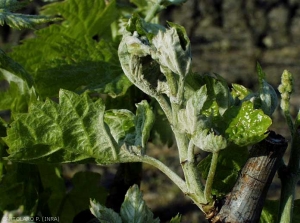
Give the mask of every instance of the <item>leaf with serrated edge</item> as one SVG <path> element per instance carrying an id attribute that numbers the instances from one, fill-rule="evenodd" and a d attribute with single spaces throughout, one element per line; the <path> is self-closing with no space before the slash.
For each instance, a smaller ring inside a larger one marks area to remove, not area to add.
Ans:
<path id="1" fill-rule="evenodd" d="M 90 210 L 93 215 L 102 223 L 122 223 L 122 220 L 118 213 L 115 212 L 111 209 L 107 208 L 96 201 L 90 200 Z"/>
<path id="2" fill-rule="evenodd" d="M 23 8 L 28 1 L 22 2 L 17 1 L 13 0 L 10 0 L 6 1 L 0 1 L 0 24 L 2 27 L 5 23 L 12 28 L 20 29 L 23 28 L 34 28 L 35 25 L 51 22 L 53 22 L 59 20 L 58 18 L 52 18 L 44 16 L 34 15 L 30 15 L 18 13 L 14 13 L 13 11 L 15 11 L 21 8 Z"/>
<path id="3" fill-rule="evenodd" d="M 214 153 L 226 148 L 227 146 L 227 141 L 223 136 L 219 135 L 217 135 L 213 132 L 209 132 L 209 130 L 205 129 L 198 129 L 191 139 L 194 144 L 202 150 L 205 151 Z"/>
<path id="4" fill-rule="evenodd" d="M 176 216 L 171 219 L 169 223 L 180 223 L 181 221 L 181 216 L 182 215 L 178 214 Z"/>
<path id="5" fill-rule="evenodd" d="M 142 197 L 142 194 L 139 189 L 137 185 L 133 185 L 127 192 L 123 203 L 121 207 L 121 212 L 120 210 L 121 217 L 124 223 L 158 223 L 160 222 L 158 218 L 156 219 L 153 218 L 153 214 L 150 209 L 146 206 L 145 202 Z"/>
<path id="6" fill-rule="evenodd" d="M 130 154 L 123 155 L 119 154 L 119 149 L 110 132 L 109 127 L 105 125 L 103 119 L 105 106 L 101 100 L 94 102 L 88 97 L 87 93 L 80 95 L 64 90 L 60 90 L 59 104 L 47 99 L 44 103 L 38 102 L 31 105 L 28 114 L 16 114 L 15 118 L 7 132 L 7 137 L 3 138 L 9 147 L 9 159 L 22 161 L 33 162 L 45 161 L 45 159 L 49 162 L 70 162 L 83 160 L 89 158 L 96 158 L 98 163 L 111 163 L 123 161 L 129 159 Z"/>

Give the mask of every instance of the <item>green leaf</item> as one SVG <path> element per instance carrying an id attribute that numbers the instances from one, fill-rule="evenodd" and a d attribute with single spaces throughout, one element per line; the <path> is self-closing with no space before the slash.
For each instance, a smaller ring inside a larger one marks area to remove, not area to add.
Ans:
<path id="1" fill-rule="evenodd" d="M 102 187 L 99 186 L 100 179 L 100 175 L 96 173 L 90 172 L 77 172 L 72 179 L 72 183 L 74 187 L 69 194 L 67 193 L 65 198 L 60 203 L 64 205 L 62 209 L 56 209 L 58 212 L 55 213 L 61 213 L 60 222 L 71 222 L 73 217 L 81 211 L 89 208 L 89 203 L 90 199 L 95 199 L 101 203 L 105 203 L 105 201 L 107 194 L 106 190 Z"/>
<path id="2" fill-rule="evenodd" d="M 125 196 L 125 199 L 121 207 L 120 213 L 122 219 L 124 223 L 158 223 L 160 222 L 158 218 L 156 219 L 153 218 L 153 214 L 149 208 L 146 205 L 142 197 L 142 194 L 139 189 L 137 185 L 133 185 L 127 192 Z"/>
<path id="3" fill-rule="evenodd" d="M 0 99 L 1 97 L 0 106 L 0 110 L 8 110 L 20 112 L 21 111 L 27 111 L 28 105 L 30 101 L 35 99 L 35 92 L 32 86 L 33 81 L 31 76 L 23 69 L 23 67 L 14 61 L 9 57 L 0 49 L 0 80 L 6 80 L 10 87 L 6 90 L 0 90 Z"/>
<path id="4" fill-rule="evenodd" d="M 248 151 L 247 147 L 239 147 L 234 145 L 230 145 L 229 147 L 224 150 L 220 150 L 218 158 L 217 169 L 215 175 L 213 185 L 213 194 L 220 196 L 224 195 L 230 192 L 236 181 L 238 177 L 240 169 L 241 169 L 247 160 L 248 156 Z M 203 178 L 207 179 L 208 174 L 210 167 L 212 157 L 212 153 L 205 158 L 198 164 L 198 168 Z"/>
<path id="5" fill-rule="evenodd" d="M 31 215 L 31 214 L 35 213 L 38 198 L 39 186 L 39 173 L 37 168 L 33 165 L 19 163 L 15 164 L 5 165 L 3 173 L 0 183 L 0 211 L 9 210 L 14 210 L 19 207 L 23 205 L 25 214 Z"/>
<path id="6" fill-rule="evenodd" d="M 232 89 L 231 94 L 233 97 L 234 98 L 239 98 L 237 99 L 242 100 L 247 96 L 252 93 L 251 91 L 242 85 L 236 84 L 232 84 Z"/>
<path id="7" fill-rule="evenodd" d="M 182 215 L 178 214 L 176 216 L 171 219 L 169 223 L 180 223 L 181 221 L 181 216 Z"/>
<path id="8" fill-rule="evenodd" d="M 7 132 L 7 137 L 3 138 L 9 147 L 8 153 L 11 155 L 7 159 L 25 162 L 41 163 L 46 162 L 57 163 L 83 161 L 96 159 L 99 164 L 103 164 L 125 162 L 135 162 L 140 161 L 140 157 L 124 148 L 124 146 L 120 147 L 115 139 L 119 131 L 119 126 L 112 122 L 112 130 L 104 121 L 104 111 L 105 107 L 101 99 L 94 102 L 90 99 L 87 93 L 80 95 L 64 90 L 60 90 L 59 104 L 48 99 L 44 102 L 38 102 L 31 104 L 28 114 L 16 114 L 15 118 Z M 125 117 L 130 125 L 130 118 Z M 128 135 L 132 129 L 129 127 Z"/>
<path id="9" fill-rule="evenodd" d="M 52 216 L 58 217 L 61 222 L 72 222 L 74 216 L 83 210 L 88 209 L 90 199 L 95 199 L 100 202 L 104 204 L 107 194 L 106 190 L 103 187 L 99 186 L 100 176 L 99 174 L 91 172 L 77 172 L 73 177 L 70 183 L 72 184 L 72 189 L 65 187 L 65 180 L 61 176 L 61 174 L 57 166 L 51 165 L 43 164 L 39 166 L 40 174 L 44 191 L 42 195 L 40 195 L 40 203 L 44 202 L 43 205 L 47 206 L 52 214 Z"/>
<path id="10" fill-rule="evenodd" d="M 94 102 L 93 103 L 86 93 L 81 96 L 65 90 L 60 90 L 59 105 L 48 99 L 44 102 L 37 102 L 31 105 L 28 114 L 17 114 L 15 118 L 7 132 L 7 137 L 3 138 L 9 147 L 9 158 L 13 160 L 37 162 L 40 158 L 41 162 L 48 160 L 50 162 L 72 162 L 90 158 L 96 158 L 105 162 L 115 162 L 117 158 L 117 151 L 108 132 L 103 121 L 104 110 L 105 108 L 101 100 Z M 50 155 L 54 159 L 48 159 Z"/>
<path id="11" fill-rule="evenodd" d="M 266 200 L 264 204 L 264 209 L 263 207 L 262 213 L 260 217 L 260 223 L 273 223 L 277 222 L 278 215 L 279 201 L 280 200 Z M 300 206 L 300 199 L 298 199 L 294 201 L 294 209 L 293 213 L 292 222 L 299 222 L 300 220 L 300 214 L 298 210 L 299 210 Z"/>
<path id="12" fill-rule="evenodd" d="M 106 4 L 104 0 L 99 1 L 95 0 L 86 1 L 70 0 L 51 4 L 47 6 L 44 13 L 51 15 L 62 15 L 66 20 L 61 25 L 55 24 L 40 30 L 35 33 L 37 37 L 24 41 L 22 45 L 16 46 L 11 54 L 13 58 L 20 62 L 29 72 L 33 74 L 35 81 L 35 86 L 40 96 L 47 97 L 57 96 L 59 88 L 80 92 L 87 90 L 96 91 L 100 93 L 104 93 L 114 97 L 124 94 L 131 85 L 128 79 L 124 76 L 117 57 L 117 43 L 109 43 L 104 40 L 104 36 L 109 34 L 109 27 L 118 17 L 118 13 L 115 1 Z M 95 41 L 93 37 L 102 38 L 99 42 Z M 110 36 L 106 39 L 110 40 Z"/>
<path id="13" fill-rule="evenodd" d="M 116 8 L 116 1 L 114 0 L 108 2 L 107 4 L 105 0 L 91 0 L 87 1 L 75 0 L 70 0 L 66 1 L 60 2 L 50 4 L 45 7 L 42 13 L 46 15 L 58 15 L 62 16 L 65 20 L 62 24 L 63 33 L 68 34 L 69 37 L 82 37 L 82 34 L 89 37 L 94 37 L 96 34 L 99 37 L 105 36 L 109 33 L 110 29 L 110 25 L 118 18 L 118 12 Z"/>
<path id="14" fill-rule="evenodd" d="M 245 146 L 253 144 L 258 142 L 262 140 L 267 137 L 267 131 L 269 127 L 272 123 L 272 120 L 268 116 L 264 114 L 262 110 L 254 109 L 253 105 L 250 101 L 246 101 L 242 103 L 241 107 L 232 107 L 227 110 L 224 115 L 223 120 L 229 124 L 226 130 L 225 129 L 226 138 L 230 141 L 240 146 Z"/>
<path id="15" fill-rule="evenodd" d="M 265 200 L 264 205 L 260 218 L 260 223 L 273 223 L 277 222 L 278 215 L 279 201 L 277 200 Z"/>
<path id="16" fill-rule="evenodd" d="M 29 15 L 17 13 L 13 13 L 13 11 L 16 11 L 24 7 L 28 2 L 29 1 L 21 2 L 20 2 L 16 0 L 0 0 L 0 25 L 4 25 L 5 22 L 8 25 L 13 28 L 19 29 L 24 28 L 31 28 L 33 29 L 35 25 L 51 22 L 57 21 L 60 19 L 56 18 L 52 18 L 44 16 L 33 15 Z"/>
<path id="17" fill-rule="evenodd" d="M 0 68 L 3 70 L 5 70 L 10 73 L 12 73 L 15 75 L 12 77 L 9 76 L 5 79 L 9 82 L 13 81 L 17 83 L 23 82 L 22 81 L 27 83 L 28 87 L 31 87 L 33 83 L 32 77 L 30 76 L 20 64 L 16 62 L 5 54 L 5 52 L 0 49 Z"/>
<path id="18" fill-rule="evenodd" d="M 92 214 L 102 223 L 122 223 L 122 220 L 118 213 L 115 212 L 111 209 L 107 208 L 104 206 L 95 201 L 91 200 L 90 203 L 90 209 Z"/>

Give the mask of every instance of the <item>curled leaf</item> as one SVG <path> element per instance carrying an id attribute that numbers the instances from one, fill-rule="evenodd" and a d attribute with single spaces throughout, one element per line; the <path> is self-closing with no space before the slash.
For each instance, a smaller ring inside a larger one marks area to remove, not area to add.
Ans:
<path id="1" fill-rule="evenodd" d="M 162 67 L 166 67 L 174 73 L 184 77 L 188 74 L 190 70 L 191 60 L 191 51 L 190 42 L 184 29 L 184 28 L 176 24 L 169 22 L 170 28 L 165 31 L 159 31 L 157 35 L 153 37 L 152 42 L 154 47 L 156 51 L 152 56 L 153 58 L 157 60 Z"/>

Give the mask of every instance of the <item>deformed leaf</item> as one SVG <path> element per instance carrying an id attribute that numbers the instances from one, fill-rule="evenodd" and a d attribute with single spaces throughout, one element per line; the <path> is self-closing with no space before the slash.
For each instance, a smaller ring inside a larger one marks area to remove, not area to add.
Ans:
<path id="1" fill-rule="evenodd" d="M 226 138 L 230 141 L 240 146 L 244 146 L 256 143 L 262 140 L 267 137 L 267 131 L 269 127 L 272 123 L 272 120 L 268 116 L 264 114 L 262 110 L 252 108 L 254 107 L 251 101 L 246 101 L 242 103 L 241 107 L 237 107 L 233 106 L 226 111 L 223 118 L 228 123 L 228 127 L 225 131 Z"/>
<path id="2" fill-rule="evenodd" d="M 188 132 L 186 133 L 193 134 L 196 130 L 196 129 L 200 127 L 205 128 L 205 124 L 203 122 L 203 126 L 199 126 L 198 120 L 199 121 L 201 122 L 205 120 L 199 120 L 200 113 L 202 109 L 204 104 L 208 98 L 206 85 L 204 85 L 190 97 L 186 104 L 186 109 L 183 109 L 179 111 L 178 116 L 178 120 L 182 130 Z M 207 117 L 203 117 L 204 119 Z"/>
<path id="3" fill-rule="evenodd" d="M 3 138 L 9 147 L 9 159 L 30 162 L 46 161 L 49 157 L 49 162 L 69 162 L 83 160 L 89 158 L 97 158 L 100 163 L 102 161 L 107 163 L 116 161 L 118 152 L 109 132 L 104 123 L 103 118 L 105 108 L 101 99 L 93 103 L 86 93 L 80 96 L 74 93 L 64 90 L 60 90 L 59 104 L 47 99 L 45 102 L 38 102 L 31 104 L 28 114 L 16 114 L 15 121 L 11 123 L 11 127 L 7 130 L 7 137 Z"/>
<path id="4" fill-rule="evenodd" d="M 131 111 L 123 109 L 118 110 L 116 109 L 111 109 L 113 110 L 109 110 L 105 111 L 104 119 L 105 123 L 109 125 L 111 133 L 116 141 L 120 146 L 124 141 L 126 135 L 130 133 L 134 133 L 135 127 L 134 120 L 135 122 L 135 116 Z"/>
<path id="5" fill-rule="evenodd" d="M 90 203 L 90 210 L 93 215 L 102 223 L 122 223 L 122 220 L 118 213 L 115 212 L 111 209 L 107 208 L 94 200 L 91 200 Z"/>
<path id="6" fill-rule="evenodd" d="M 125 196 L 125 199 L 121 207 L 120 213 L 122 219 L 124 223 L 158 223 L 160 222 L 158 218 L 154 219 L 153 213 L 151 211 L 146 205 L 145 202 L 142 197 L 142 194 L 139 189 L 137 185 L 133 185 L 127 192 Z"/>
<path id="7" fill-rule="evenodd" d="M 156 50 L 157 51 L 155 55 L 151 56 L 158 61 L 161 66 L 169 69 L 174 73 L 179 75 L 183 77 L 187 76 L 190 70 L 191 60 L 191 51 L 190 42 L 188 37 L 184 28 L 174 23 L 169 22 L 168 25 L 171 27 L 165 31 L 160 30 L 157 35 L 153 36 L 152 43 Z"/>
<path id="8" fill-rule="evenodd" d="M 143 100 L 143 101 L 137 104 L 136 103 L 137 108 L 135 120 L 135 126 L 136 130 L 135 143 L 136 146 L 140 146 L 144 149 L 149 138 L 151 130 L 155 120 L 155 116 L 150 106 L 147 101 Z"/>

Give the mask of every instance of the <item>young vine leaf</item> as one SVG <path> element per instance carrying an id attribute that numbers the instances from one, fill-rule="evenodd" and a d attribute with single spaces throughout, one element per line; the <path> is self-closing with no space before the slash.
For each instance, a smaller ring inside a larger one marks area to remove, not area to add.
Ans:
<path id="1" fill-rule="evenodd" d="M 228 127 L 225 131 L 226 138 L 237 145 L 241 146 L 245 146 L 253 144 L 259 142 L 267 137 L 267 133 L 269 126 L 273 123 L 270 117 L 264 114 L 262 110 L 256 109 L 253 108 L 253 103 L 249 101 L 246 101 L 242 103 L 241 107 L 234 106 L 228 109 L 224 114 L 224 120 L 228 123 Z"/>
<path id="2" fill-rule="evenodd" d="M 137 185 L 133 185 L 126 193 L 124 201 L 121 206 L 120 215 L 115 212 L 111 209 L 105 207 L 95 201 L 91 201 L 91 206 L 90 211 L 96 216 L 98 220 L 102 222 L 113 223 L 158 223 L 160 222 L 158 218 L 154 219 L 153 213 L 151 211 L 146 205 L 142 197 L 142 194 L 139 189 Z"/>
<path id="3" fill-rule="evenodd" d="M 122 223 L 122 220 L 118 213 L 117 213 L 113 210 L 109 208 L 107 208 L 94 200 L 90 200 L 90 210 L 93 215 L 102 223 Z"/>
<path id="4" fill-rule="evenodd" d="M 151 211 L 146 205 L 145 202 L 142 197 L 142 194 L 139 189 L 137 185 L 133 185 L 127 192 L 123 203 L 121 207 L 120 213 L 123 221 L 125 223 L 159 223 L 159 219 L 154 219 L 153 213 Z"/>

